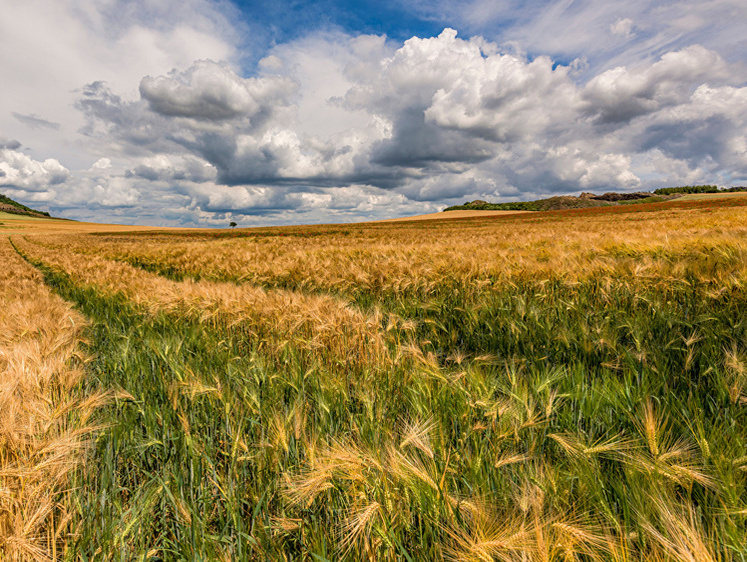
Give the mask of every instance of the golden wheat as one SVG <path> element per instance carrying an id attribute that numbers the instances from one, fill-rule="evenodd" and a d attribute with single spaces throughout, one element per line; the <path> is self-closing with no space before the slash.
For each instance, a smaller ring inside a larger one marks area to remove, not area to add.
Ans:
<path id="1" fill-rule="evenodd" d="M 82 256 L 73 252 L 52 249 L 17 238 L 13 241 L 26 253 L 52 267 L 62 270 L 79 282 L 96 287 L 106 292 L 123 294 L 134 303 L 155 312 L 165 312 L 180 316 L 192 317 L 211 325 L 218 323 L 230 326 L 237 326 L 266 338 L 270 333 L 282 341 L 289 338 L 343 366 L 347 364 L 372 365 L 382 364 L 386 356 L 386 345 L 380 326 L 382 322 L 378 315 L 367 316 L 352 308 L 345 301 L 327 296 L 303 295 L 292 291 L 274 290 L 209 281 L 194 281 L 174 282 L 128 265 L 92 256 Z"/>
<path id="2" fill-rule="evenodd" d="M 191 241 L 177 237 L 79 236 L 39 236 L 44 243 L 84 253 L 172 267 L 177 271 L 207 279 L 228 279 L 269 285 L 291 283 L 294 288 L 323 288 L 343 292 L 418 292 L 425 295 L 441 284 L 458 282 L 475 292 L 526 277 L 578 281 L 601 273 L 616 279 L 635 279 L 637 283 L 669 283 L 689 275 L 722 291 L 742 280 L 747 272 L 747 210 L 740 208 L 718 208 L 706 213 L 684 209 L 645 213 L 622 221 L 619 216 L 592 216 L 577 220 L 547 221 L 509 218 L 489 221 L 448 221 L 426 229 L 400 226 L 350 227 L 339 233 L 333 229 L 328 236 L 282 236 L 282 231 L 257 237 Z"/>
<path id="3" fill-rule="evenodd" d="M 86 427 L 87 419 L 99 403 L 99 397 L 91 397 L 86 401 L 75 399 L 73 390 L 83 375 L 80 346 L 85 320 L 45 287 L 40 275 L 15 253 L 6 240 L 0 244 L 0 341 L 0 503 L 0 558 L 11 561 L 56 559 L 61 553 L 58 548 L 71 530 L 68 526 L 69 513 L 64 499 L 71 474 L 84 460 L 85 434 L 93 428 Z"/>

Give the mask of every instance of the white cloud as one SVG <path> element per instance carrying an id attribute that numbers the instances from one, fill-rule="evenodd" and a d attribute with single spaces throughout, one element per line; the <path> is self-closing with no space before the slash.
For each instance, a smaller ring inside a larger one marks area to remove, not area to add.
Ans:
<path id="1" fill-rule="evenodd" d="M 217 173 L 216 169 L 201 159 L 187 155 L 175 155 L 160 154 L 139 159 L 132 168 L 126 171 L 124 176 L 143 179 L 150 181 L 179 182 L 185 181 L 196 183 L 215 182 Z"/>
<path id="2" fill-rule="evenodd" d="M 553 69 L 553 61 L 545 57 L 540 57 L 529 63 L 511 55 L 493 55 L 488 57 L 474 56 L 469 62 L 465 60 L 458 77 L 436 91 L 425 114 L 426 119 L 442 127 L 470 131 L 490 139 L 505 142 L 530 138 L 544 134 L 551 130 L 560 131 L 568 127 L 576 117 L 580 103 L 577 87 L 568 77 L 569 68 L 561 66 Z"/>
<path id="3" fill-rule="evenodd" d="M 252 118 L 262 110 L 270 111 L 273 105 L 280 103 L 295 91 L 295 84 L 290 80 L 278 78 L 250 79 L 242 79 L 227 65 L 205 60 L 195 63 L 184 72 L 172 71 L 168 76 L 146 77 L 140 81 L 140 93 L 142 98 L 149 102 L 151 109 L 162 115 L 173 117 L 186 117 L 200 120 L 217 121 L 243 117 Z"/>
<path id="4" fill-rule="evenodd" d="M 640 180 L 630 169 L 631 162 L 629 157 L 619 154 L 599 154 L 594 156 L 584 153 L 582 149 L 565 146 L 551 149 L 547 155 L 555 170 L 557 177 L 563 181 L 578 185 L 584 189 L 590 189 L 608 186 L 625 189 L 637 186 Z"/>
<path id="5" fill-rule="evenodd" d="M 118 208 L 135 206 L 139 201 L 141 197 L 141 192 L 123 177 L 109 177 L 104 179 L 101 183 L 96 183 L 90 191 L 92 200 L 103 207 L 114 207 Z"/>
<path id="6" fill-rule="evenodd" d="M 51 187 L 65 182 L 70 176 L 70 172 L 58 160 L 50 158 L 43 161 L 36 161 L 22 152 L 8 148 L 0 148 L 0 187 L 9 187 L 31 192 L 45 191 Z"/>
<path id="7" fill-rule="evenodd" d="M 625 38 L 630 38 L 633 34 L 633 29 L 634 25 L 633 21 L 629 18 L 620 18 L 613 23 L 610 27 L 610 31 L 615 35 Z"/>
<path id="8" fill-rule="evenodd" d="M 707 81 L 722 81 L 730 76 L 731 70 L 719 55 L 698 45 L 694 45 L 680 51 L 666 53 L 661 59 L 653 64 L 640 66 L 635 69 L 619 67 L 606 71 L 591 79 L 584 88 L 584 97 L 589 104 L 588 110 L 604 122 L 626 121 L 638 116 L 658 110 L 664 107 L 684 102 L 696 87 Z"/>
<path id="9" fill-rule="evenodd" d="M 713 174 L 727 175 L 730 170 L 738 179 L 747 176 L 747 154 L 744 150 L 747 126 L 747 87 L 712 87 L 701 84 L 685 103 L 665 108 L 631 125 L 626 132 L 629 136 L 629 145 L 639 145 L 645 148 L 656 149 L 671 158 L 688 162 L 692 169 L 703 168 Z"/>

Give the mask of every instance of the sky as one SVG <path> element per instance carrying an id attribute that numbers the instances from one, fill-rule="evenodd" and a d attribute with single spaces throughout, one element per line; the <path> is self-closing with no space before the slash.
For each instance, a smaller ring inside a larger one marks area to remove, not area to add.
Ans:
<path id="1" fill-rule="evenodd" d="M 747 3 L 742 0 L 684 0 L 605 2 L 590 0 L 410 0 L 361 2 L 334 0 L 0 0 L 0 192 L 32 207 L 70 219 L 127 224 L 213 227 L 355 222 L 434 212 L 475 199 L 502 202 L 584 192 L 633 191 L 692 184 L 747 185 Z"/>

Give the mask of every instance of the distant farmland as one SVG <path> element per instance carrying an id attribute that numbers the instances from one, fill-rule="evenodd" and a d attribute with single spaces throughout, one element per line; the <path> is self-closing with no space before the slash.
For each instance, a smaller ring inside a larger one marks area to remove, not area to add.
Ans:
<path id="1" fill-rule="evenodd" d="M 10 560 L 502 560 L 727 561 L 747 556 L 747 197 L 687 197 L 665 202 L 441 220 L 211 231 L 164 229 L 151 232 L 36 220 L 4 226 L 0 360 L 4 370 L 0 413 L 0 558 Z"/>

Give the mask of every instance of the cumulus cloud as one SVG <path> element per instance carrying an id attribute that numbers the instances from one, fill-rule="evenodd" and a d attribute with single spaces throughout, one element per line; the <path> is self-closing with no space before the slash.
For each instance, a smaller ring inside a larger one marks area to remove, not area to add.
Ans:
<path id="1" fill-rule="evenodd" d="M 356 84 L 345 94 L 345 102 L 351 109 L 361 109 L 384 120 L 389 129 L 373 146 L 370 163 L 388 168 L 399 168 L 401 173 L 406 175 L 414 170 L 425 172 L 431 169 L 443 170 L 445 165 L 459 163 L 467 164 L 483 161 L 491 157 L 492 152 L 487 142 L 477 135 L 465 134 L 457 128 L 444 127 L 427 113 L 437 92 L 449 87 L 461 77 L 462 69 L 468 69 L 481 59 L 483 54 L 478 43 L 457 39 L 455 30 L 447 29 L 436 38 L 411 38 L 390 57 L 378 61 L 367 69 L 357 68 Z"/>
<path id="2" fill-rule="evenodd" d="M 498 45 L 480 39 L 462 40 L 450 28 L 434 38 L 412 38 L 397 48 L 376 37 L 327 36 L 281 47 L 261 62 L 255 75 L 244 79 L 228 64 L 204 60 L 165 75 L 141 79 L 139 100 L 127 101 L 99 81 L 84 88 L 77 103 L 88 118 L 84 133 L 122 155 L 137 159 L 122 177 L 174 186 L 200 211 L 219 213 L 260 211 L 264 214 L 332 203 L 327 192 L 361 185 L 390 190 L 417 202 L 454 201 L 472 193 L 494 198 L 524 193 L 545 194 L 582 190 L 639 188 L 656 169 L 665 170 L 667 158 L 716 173 L 724 166 L 742 169 L 740 128 L 747 112 L 741 99 L 747 89 L 727 84 L 736 70 L 716 53 L 698 45 L 667 53 L 655 62 L 610 69 L 580 83 L 572 65 L 560 65 L 547 57 L 528 58 L 503 52 Z M 657 149 L 657 160 L 635 156 Z M 324 114 L 324 121 L 314 121 L 313 110 Z M 696 140 L 685 131 L 700 131 Z"/>
<path id="3" fill-rule="evenodd" d="M 619 67 L 606 71 L 590 80 L 585 86 L 583 95 L 588 104 L 588 111 L 593 114 L 602 122 L 618 122 L 627 121 L 638 116 L 656 111 L 666 106 L 670 106 L 685 102 L 695 89 L 704 82 L 722 81 L 730 76 L 729 67 L 717 53 L 708 50 L 697 44 L 680 51 L 666 53 L 658 62 L 634 69 Z"/>
<path id="4" fill-rule="evenodd" d="M 142 146 L 174 152 L 176 144 L 216 168 L 218 182 L 228 185 L 294 185 L 298 188 L 348 185 L 359 183 L 393 188 L 434 175 L 456 176 L 483 162 L 501 158 L 509 145 L 560 136 L 573 127 L 583 103 L 580 92 L 569 76 L 569 68 L 555 65 L 547 57 L 530 61 L 498 52 L 495 46 L 479 40 L 463 41 L 449 28 L 437 37 L 408 40 L 401 48 L 387 51 L 379 40 L 345 39 L 351 51 L 376 52 L 381 58 L 363 57 L 331 70 L 331 79 L 339 83 L 338 95 L 320 99 L 301 90 L 297 79 L 275 73 L 282 68 L 294 69 L 298 52 L 282 49 L 271 66 L 273 73 L 242 80 L 227 66 L 203 60 L 184 72 L 142 80 L 141 91 L 144 101 L 125 103 L 100 84 L 91 84 L 78 104 L 89 116 L 89 133 L 101 126 L 105 133 L 127 143 L 134 154 Z M 312 103 L 330 112 L 354 116 L 357 127 L 327 131 L 327 136 L 305 131 L 300 115 L 303 105 Z M 331 63 L 322 59 L 321 64 L 329 70 Z"/>
<path id="5" fill-rule="evenodd" d="M 567 129 L 577 115 L 580 100 L 576 85 L 568 78 L 569 68 L 562 66 L 554 67 L 553 61 L 545 57 L 540 57 L 530 62 L 511 55 L 495 55 L 487 57 L 474 56 L 456 79 L 436 91 L 425 114 L 427 120 L 443 128 L 462 130 L 492 140 L 502 142 L 513 142 Z"/>
<path id="6" fill-rule="evenodd" d="M 652 115 L 636 126 L 631 128 L 631 142 L 639 142 L 643 149 L 657 149 L 666 156 L 689 163 L 691 168 L 706 166 L 713 173 L 730 170 L 744 178 L 747 172 L 747 88 L 723 87 L 714 88 L 707 85 L 699 86 L 687 102 L 661 111 Z"/>
<path id="7" fill-rule="evenodd" d="M 141 159 L 135 167 L 125 172 L 125 177 L 134 177 L 154 181 L 178 182 L 185 181 L 196 183 L 215 182 L 217 173 L 216 169 L 211 165 L 197 158 L 189 156 L 162 155 Z"/>
<path id="8" fill-rule="evenodd" d="M 288 80 L 268 79 L 242 79 L 226 64 L 221 64 L 210 61 L 199 61 L 183 72 L 173 72 L 168 76 L 151 77 L 147 76 L 140 81 L 140 94 L 155 112 L 172 117 L 188 117 L 200 120 L 223 120 L 240 117 L 252 117 L 293 92 L 294 84 Z"/>
<path id="9" fill-rule="evenodd" d="M 56 160 L 51 158 L 43 161 L 37 161 L 17 150 L 21 143 L 5 143 L 5 148 L 0 148 L 0 187 L 8 187 L 31 192 L 45 191 L 51 187 L 65 182 L 70 176 L 69 170 Z"/>

